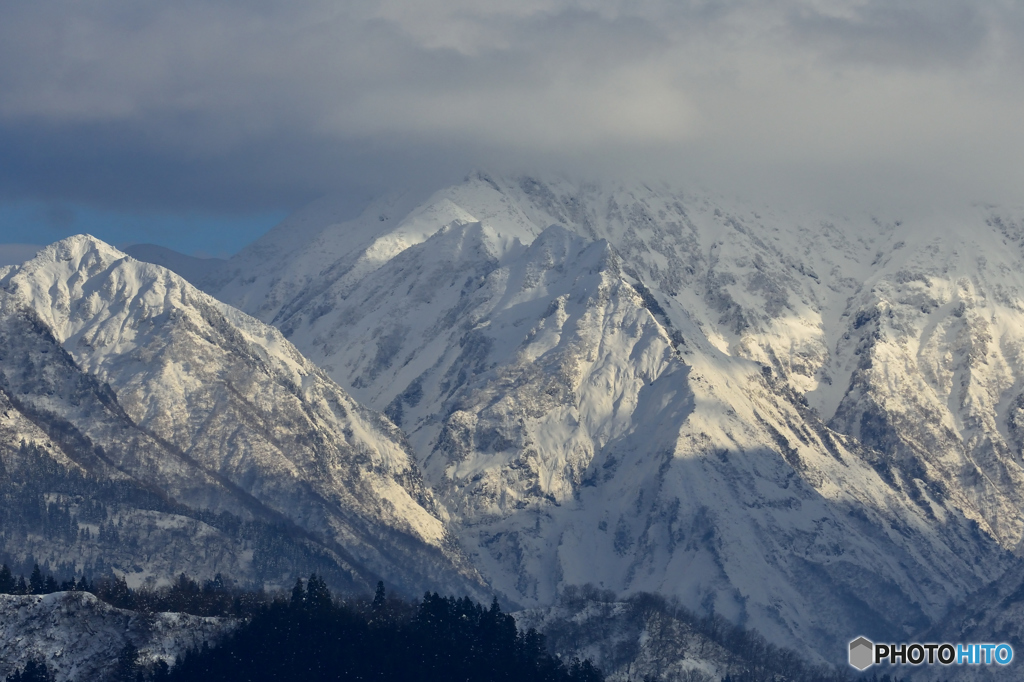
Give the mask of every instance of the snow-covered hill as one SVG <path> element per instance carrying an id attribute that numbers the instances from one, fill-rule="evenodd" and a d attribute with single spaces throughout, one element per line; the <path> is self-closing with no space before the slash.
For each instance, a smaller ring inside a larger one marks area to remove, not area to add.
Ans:
<path id="1" fill-rule="evenodd" d="M 137 261 L 92 237 L 77 236 L 49 246 L 31 261 L 6 271 L 0 281 L 1 386 L 6 402 L 8 469 L 17 468 L 21 440 L 93 480 L 126 480 L 189 508 L 268 523 L 324 552 L 353 586 L 366 589 L 379 577 L 413 593 L 440 585 L 452 590 L 475 590 L 479 582 L 448 538 L 441 510 L 422 481 L 401 432 L 382 415 L 361 407 L 272 328 L 200 292 L 169 270 Z M 6 538 L 8 553 L 32 550 L 33 535 Z M 169 531 L 174 527 L 173 519 L 165 518 L 151 524 Z M 253 553 L 234 556 L 243 573 Z M 187 562 L 171 570 L 191 570 Z"/>
<path id="2" fill-rule="evenodd" d="M 777 641 L 837 661 L 852 636 L 901 637 L 933 621 L 954 601 L 1001 575 L 1019 541 L 1021 453 L 1016 434 L 1022 295 L 1016 222 L 980 207 L 938 232 L 931 224 L 826 218 L 755 210 L 712 197 L 641 185 L 615 188 L 477 174 L 422 201 L 404 195 L 375 204 L 353 222 L 333 222 L 328 201 L 276 229 L 227 264 L 204 288 L 276 327 L 360 402 L 385 412 L 408 433 L 413 450 L 471 561 L 496 586 L 526 605 L 550 603 L 560 585 L 592 583 L 617 591 L 645 590 L 675 596 L 694 609 L 718 612 Z"/>
<path id="3" fill-rule="evenodd" d="M 90 682 L 102 679 L 112 672 L 120 652 L 129 643 L 138 650 L 140 663 L 147 666 L 160 660 L 172 665 L 190 648 L 201 648 L 203 644 L 216 645 L 219 639 L 234 628 L 237 620 L 225 618 L 207 618 L 177 613 L 141 613 L 114 608 L 86 592 L 59 592 L 41 596 L 0 594 L 0 678 L 4 679 L 33 660 L 44 663 L 54 674 L 56 682 Z"/>

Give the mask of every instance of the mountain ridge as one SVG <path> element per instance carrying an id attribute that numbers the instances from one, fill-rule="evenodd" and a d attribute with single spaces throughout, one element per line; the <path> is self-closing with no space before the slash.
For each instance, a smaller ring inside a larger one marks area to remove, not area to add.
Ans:
<path id="1" fill-rule="evenodd" d="M 868 332 L 859 315 L 874 282 L 912 283 L 898 266 L 909 251 L 934 253 L 921 229 L 869 218 L 837 221 L 732 206 L 712 197 L 644 186 L 614 187 L 478 174 L 438 192 L 408 213 L 408 221 L 370 209 L 350 223 L 329 225 L 305 245 L 292 243 L 288 263 L 271 275 L 252 265 L 259 243 L 239 256 L 235 282 L 210 290 L 272 323 L 359 400 L 386 412 L 406 429 L 429 484 L 440 494 L 466 552 L 497 587 L 528 604 L 548 603 L 561 583 L 667 593 L 703 613 L 716 612 L 762 631 L 773 641 L 837 657 L 851 632 L 907 633 L 940 616 L 947 606 L 1015 565 L 1013 536 L 994 532 L 994 519 L 1013 512 L 1013 490 L 1004 487 L 985 504 L 957 477 L 928 465 L 921 447 L 911 457 L 848 426 L 864 414 L 842 384 L 857 372 L 843 343 Z M 266 291 L 264 299 L 231 299 L 241 292 Z M 881 392 L 887 385 L 873 377 L 869 391 Z M 340 241 L 349 232 L 377 237 Z M 324 264 L 344 244 L 345 256 Z M 285 225 L 266 242 L 284 238 Z"/>
<path id="2" fill-rule="evenodd" d="M 238 516 L 208 533 L 221 557 L 255 552 L 244 538 L 221 530 L 253 520 L 249 499 L 277 513 L 286 530 L 342 567 L 356 589 L 391 571 L 403 590 L 496 591 L 515 605 L 549 607 L 565 586 L 590 583 L 619 594 L 660 592 L 704 617 L 717 614 L 820 661 L 844 660 L 846 643 L 855 635 L 896 642 L 937 624 L 953 603 L 1020 571 L 1024 461 L 1024 276 L 1020 276 L 1024 225 L 1012 211 L 980 206 L 939 222 L 784 213 L 661 186 L 600 184 L 479 174 L 430 195 L 396 192 L 348 220 L 328 198 L 299 213 L 198 282 L 213 299 L 162 268 L 142 264 L 87 236 L 59 242 L 25 265 L 0 270 L 0 306 L 5 332 L 0 364 L 7 435 L 0 461 L 12 471 L 41 453 L 69 467 L 143 483 L 196 507 Z M 182 509 L 168 505 L 145 512 L 107 511 L 128 529 L 163 524 Z M 47 499 L 71 513 L 83 507 L 62 483 Z M 15 543 L 21 554 L 47 545 L 30 534 Z"/>
<path id="3" fill-rule="evenodd" d="M 464 589 L 480 589 L 471 569 L 459 568 L 459 550 L 449 541 L 429 491 L 421 483 L 398 430 L 383 417 L 360 406 L 304 358 L 277 331 L 208 297 L 165 269 L 137 262 L 98 240 L 83 236 L 58 242 L 21 267 L 7 271 L 0 282 L 8 333 L 20 319 L 25 338 L 5 337 L 10 352 L 26 348 L 20 358 L 5 357 L 4 380 L 42 421 L 61 419 L 82 434 L 79 439 L 121 474 L 197 508 L 259 518 L 293 528 L 291 534 L 325 547 L 358 584 L 371 585 L 383 574 L 412 591 L 447 579 Z M 99 401 L 107 422 L 98 421 L 80 408 L 90 400 Z M 84 446 L 72 449 L 80 457 Z"/>

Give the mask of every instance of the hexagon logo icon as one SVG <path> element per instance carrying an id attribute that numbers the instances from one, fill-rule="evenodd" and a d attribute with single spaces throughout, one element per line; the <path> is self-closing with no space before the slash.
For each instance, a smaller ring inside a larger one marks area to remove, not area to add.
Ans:
<path id="1" fill-rule="evenodd" d="M 873 664 L 873 643 L 864 637 L 859 637 L 849 643 L 849 664 L 860 671 L 864 670 Z"/>

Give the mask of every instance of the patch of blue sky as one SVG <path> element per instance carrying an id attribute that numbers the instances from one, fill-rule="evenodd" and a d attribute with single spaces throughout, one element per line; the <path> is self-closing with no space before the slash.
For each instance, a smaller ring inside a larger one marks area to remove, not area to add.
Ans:
<path id="1" fill-rule="evenodd" d="M 234 254 L 261 236 L 287 216 L 286 211 L 271 211 L 244 215 L 207 213 L 133 212 L 101 209 L 80 205 L 16 201 L 0 203 L 0 244 L 24 244 L 45 245 L 75 234 L 87 233 L 118 247 L 139 243 L 152 243 L 190 255 L 205 257 L 227 257 Z"/>

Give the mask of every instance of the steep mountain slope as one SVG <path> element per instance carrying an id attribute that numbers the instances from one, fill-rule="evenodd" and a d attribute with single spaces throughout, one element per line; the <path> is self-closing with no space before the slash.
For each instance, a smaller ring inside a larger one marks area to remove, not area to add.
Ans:
<path id="1" fill-rule="evenodd" d="M 931 234 L 907 235 L 897 251 L 885 257 L 886 271 L 863 288 L 850 303 L 850 334 L 838 340 L 829 368 L 837 374 L 851 378 L 832 419 L 834 427 L 881 451 L 893 453 L 932 494 L 948 497 L 1008 547 L 1019 548 L 1024 535 L 1021 512 L 1024 501 L 1024 438 L 1021 431 L 1021 410 L 1024 405 L 1024 284 L 1020 243 L 1024 229 L 990 211 L 968 238 L 943 229 Z"/>
<path id="2" fill-rule="evenodd" d="M 478 584 L 471 569 L 458 569 L 459 555 L 447 538 L 443 523 L 399 432 L 386 418 L 363 408 L 294 349 L 277 331 L 208 297 L 166 269 L 137 262 L 94 238 L 79 236 L 47 247 L 37 258 L 7 272 L 0 281 L 4 356 L 0 360 L 0 386 L 13 408 L 58 444 L 57 451 L 95 479 L 126 479 L 184 505 L 273 524 L 327 552 L 353 586 L 365 588 L 382 575 L 401 588 L 416 591 L 440 584 L 465 591 Z"/>
<path id="3" fill-rule="evenodd" d="M 920 462 L 878 441 L 866 449 L 848 425 L 858 379 L 847 351 L 861 297 L 886 276 L 900 277 L 886 257 L 902 227 L 869 220 L 852 226 L 729 208 L 708 198 L 643 187 L 613 189 L 478 175 L 438 193 L 404 215 L 374 206 L 355 221 L 295 233 L 282 226 L 228 265 L 232 280 L 207 284 L 208 289 L 280 328 L 303 352 L 368 406 L 385 410 L 403 429 L 472 561 L 495 585 L 526 604 L 550 604 L 559 585 L 592 582 L 617 591 L 645 590 L 678 596 L 689 607 L 722 614 L 781 642 L 838 661 L 850 636 L 902 637 L 939 617 L 950 602 L 1000 575 L 1014 560 L 1005 553 L 1017 539 L 993 532 L 992 506 L 940 471 L 922 478 Z M 292 234 L 295 240 L 284 255 L 270 247 Z M 872 383 L 876 395 L 890 395 L 887 383 Z"/>
<path id="4" fill-rule="evenodd" d="M 1009 643 L 1016 653 L 1024 649 L 1024 567 L 1015 567 L 999 580 L 972 594 L 950 610 L 944 618 L 927 631 L 919 634 L 916 641 L 999 643 Z M 962 680 L 1020 679 L 1022 675 L 1019 667 L 1012 663 L 1011 666 L 970 666 L 971 670 L 964 670 L 953 679 Z M 936 670 L 914 670 L 910 679 L 924 681 L 936 681 L 951 677 Z"/>
<path id="5" fill-rule="evenodd" d="M 687 198 L 649 189 L 609 192 L 525 179 L 500 188 L 536 222 L 559 222 L 612 242 L 639 276 L 694 317 L 710 341 L 730 355 L 752 359 L 775 369 L 834 429 L 898 460 L 934 496 L 945 498 L 1009 548 L 1021 542 L 1021 438 L 1014 434 L 1020 396 L 1023 285 L 1020 219 L 983 205 L 961 213 L 886 224 L 876 218 L 832 220 L 814 216 L 790 216 L 716 205 L 704 198 Z"/>

